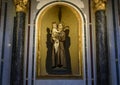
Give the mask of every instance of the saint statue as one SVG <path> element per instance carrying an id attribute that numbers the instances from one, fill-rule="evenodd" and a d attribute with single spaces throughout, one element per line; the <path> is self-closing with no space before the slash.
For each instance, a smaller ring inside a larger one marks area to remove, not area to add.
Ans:
<path id="1" fill-rule="evenodd" d="M 56 22 L 55 22 L 53 23 L 52 24 L 52 32 L 51 37 L 53 45 L 52 48 L 52 68 L 57 68 L 55 67 L 64 68 L 66 67 L 66 58 L 64 46 L 65 36 L 64 28 L 62 23 L 59 23 L 58 26 Z"/>

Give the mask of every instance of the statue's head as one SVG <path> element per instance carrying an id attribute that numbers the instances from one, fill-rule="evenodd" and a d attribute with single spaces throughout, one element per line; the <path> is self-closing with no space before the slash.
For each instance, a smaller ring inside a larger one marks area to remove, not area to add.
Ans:
<path id="1" fill-rule="evenodd" d="M 52 25 L 53 28 L 57 28 L 57 23 L 55 22 L 53 22 Z"/>
<path id="2" fill-rule="evenodd" d="M 58 28 L 63 28 L 63 24 L 61 23 L 59 23 L 58 26 Z"/>
<path id="3" fill-rule="evenodd" d="M 63 25 L 64 24 L 60 23 L 58 25 L 58 30 L 61 31 L 63 30 Z"/>

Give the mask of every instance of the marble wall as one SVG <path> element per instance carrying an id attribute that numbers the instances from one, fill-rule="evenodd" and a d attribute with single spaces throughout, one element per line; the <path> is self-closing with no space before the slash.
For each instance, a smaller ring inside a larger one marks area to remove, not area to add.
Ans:
<path id="1" fill-rule="evenodd" d="M 24 63 L 24 78 L 23 76 L 24 84 L 22 85 L 57 85 L 55 84 L 62 85 L 97 85 L 96 81 L 97 77 L 96 64 L 97 63 L 96 58 L 96 40 L 95 21 L 94 10 L 92 10 L 93 5 L 91 4 L 90 0 L 61 0 L 62 2 L 68 3 L 76 7 L 80 8 L 80 9 L 85 17 L 86 23 L 84 23 L 86 28 L 85 31 L 85 48 L 84 52 L 86 53 L 83 61 L 83 71 L 84 75 L 83 79 L 76 80 L 74 79 L 68 80 L 70 79 L 39 79 L 41 80 L 36 79 L 35 74 L 35 62 L 36 64 L 35 58 L 36 60 L 35 54 L 36 50 L 35 49 L 35 21 L 37 14 L 42 7 L 44 7 L 53 2 L 60 1 L 60 0 L 36 0 L 30 0 L 29 6 L 29 10 L 26 15 L 25 37 L 24 60 L 23 65 Z M 15 23 L 14 19 L 16 15 L 14 5 L 12 1 L 13 0 L 2 0 L 2 6 L 0 11 L 1 15 L 0 14 L 1 19 L 0 26 L 0 85 L 10 85 L 11 76 L 11 64 L 13 48 L 14 44 L 13 41 L 13 37 L 15 37 L 14 32 L 13 34 L 14 24 Z M 109 80 L 109 85 L 119 85 L 120 83 L 120 35 L 120 26 L 118 23 L 118 14 L 119 14 L 117 9 L 119 8 L 118 4 L 117 4 L 119 0 L 109 0 L 107 4 L 106 16 L 105 16 L 107 20 L 106 27 L 107 25 L 107 35 L 108 54 L 109 76 L 108 74 Z"/>

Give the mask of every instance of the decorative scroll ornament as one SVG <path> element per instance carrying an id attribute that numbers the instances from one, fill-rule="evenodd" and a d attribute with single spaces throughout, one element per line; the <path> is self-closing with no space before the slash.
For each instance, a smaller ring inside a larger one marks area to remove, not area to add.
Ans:
<path id="1" fill-rule="evenodd" d="M 17 12 L 26 12 L 28 1 L 29 0 L 14 0 L 16 11 Z"/>
<path id="2" fill-rule="evenodd" d="M 101 10 L 105 10 L 106 8 L 106 4 L 107 0 L 93 0 L 94 4 L 94 7 L 95 11 Z"/>

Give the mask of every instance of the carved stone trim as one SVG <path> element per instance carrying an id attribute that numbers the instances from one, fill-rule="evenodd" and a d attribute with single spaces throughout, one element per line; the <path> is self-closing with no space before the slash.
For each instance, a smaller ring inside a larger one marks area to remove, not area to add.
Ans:
<path id="1" fill-rule="evenodd" d="M 94 6 L 94 8 L 95 12 L 101 10 L 105 10 L 106 8 L 106 4 L 107 0 L 93 0 Z"/>
<path id="2" fill-rule="evenodd" d="M 71 3 L 72 3 L 79 7 L 80 8 L 84 8 L 85 7 L 83 1 L 81 0 L 35 0 L 38 2 L 36 8 L 37 9 L 39 10 L 40 9 L 45 5 L 48 4 L 46 5 L 51 5 L 49 3 L 55 2 L 54 3 L 56 2 L 59 3 L 68 3 L 66 4 Z"/>
<path id="3" fill-rule="evenodd" d="M 28 2 L 28 0 L 14 0 L 15 8 L 16 8 L 16 12 L 26 12 L 27 8 L 28 4 L 27 6 Z"/>

